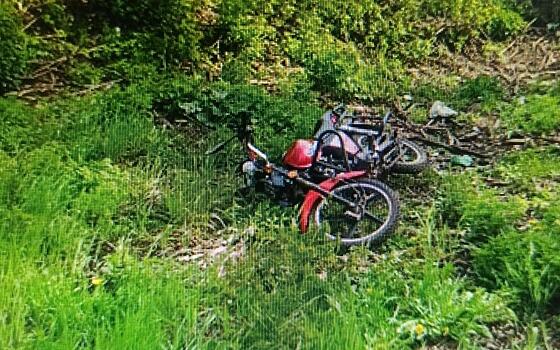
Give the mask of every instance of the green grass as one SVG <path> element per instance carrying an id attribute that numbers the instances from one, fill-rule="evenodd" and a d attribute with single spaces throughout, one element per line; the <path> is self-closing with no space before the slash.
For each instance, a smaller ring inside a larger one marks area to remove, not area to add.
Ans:
<path id="1" fill-rule="evenodd" d="M 495 174 L 511 184 L 512 191 L 535 193 L 539 188 L 546 187 L 554 187 L 556 179 L 560 176 L 560 170 L 558 166 L 558 160 L 560 153 L 558 149 L 553 147 L 548 147 L 540 149 L 530 149 L 509 154 L 502 159 L 495 170 Z"/>
<path id="2" fill-rule="evenodd" d="M 175 344 L 177 348 L 188 342 L 197 343 L 195 331 L 200 292 L 196 285 L 186 285 L 185 281 L 198 274 L 163 261 L 140 260 L 130 252 L 131 241 L 143 232 L 135 232 L 136 226 L 120 221 L 119 212 L 136 189 L 127 187 L 129 179 L 125 172 L 106 161 L 93 162 L 81 167 L 67 157 L 62 147 L 45 146 L 19 158 L 17 166 L 7 158 L 3 162 L 12 173 L 2 177 L 3 188 L 15 186 L 17 190 L 3 197 L 1 206 L 0 245 L 1 257 L 0 282 L 3 287 L 0 299 L 5 301 L 0 308 L 0 344 L 2 348 L 71 348 L 82 347 L 113 348 L 154 348 L 164 344 Z M 100 277 L 104 282 L 99 286 L 93 286 L 91 277 Z M 114 251 L 108 253 L 104 244 L 113 241 Z"/>
<path id="3" fill-rule="evenodd" d="M 510 128 L 519 130 L 533 134 L 546 134 L 560 130 L 560 96 L 548 94 L 546 95 L 533 95 L 529 96 L 524 104 L 519 104 L 508 110 L 502 113 L 502 117 L 506 122 Z"/>
<path id="4" fill-rule="evenodd" d="M 265 131 L 258 135 L 263 145 L 279 150 L 290 140 L 284 135 L 269 137 L 278 121 L 288 121 L 306 135 L 308 121 L 319 116 L 317 106 L 300 101 L 289 107 L 290 99 L 228 85 L 230 96 L 221 95 L 223 84 L 206 86 L 214 97 L 202 103 L 192 86 L 175 82 L 153 89 L 146 83 L 82 98 L 62 99 L 32 108 L 12 99 L 0 99 L 5 118 L 0 122 L 10 126 L 0 140 L 0 348 L 201 349 L 378 349 L 450 346 L 465 349 L 484 347 L 494 327 L 519 326 L 528 336 L 526 346 L 546 344 L 548 332 L 554 334 L 554 302 L 559 297 L 557 240 L 560 214 L 556 187 L 558 153 L 552 148 L 514 153 L 505 157 L 491 174 L 512 183 L 508 191 L 487 188 L 478 173 L 438 175 L 435 171 L 421 178 L 404 178 L 391 185 L 431 194 L 434 183 L 440 186 L 435 201 L 421 204 L 402 191 L 403 218 L 398 232 L 375 251 L 355 248 L 343 255 L 314 231 L 302 236 L 296 226 L 297 208 L 281 208 L 269 200 L 256 196 L 245 201 L 233 195 L 241 183 L 234 171 L 241 152 L 233 143 L 221 156 L 206 157 L 201 154 L 232 132 L 217 122 L 233 122 L 239 110 L 263 113 L 258 119 Z M 215 122 L 218 128 L 194 143 L 185 135 L 153 126 L 150 113 L 161 92 L 187 103 L 199 102 L 199 117 Z M 239 262 L 219 260 L 202 272 L 195 263 L 181 263 L 161 252 L 172 252 L 204 240 L 226 239 L 233 234 L 244 242 L 245 252 Z M 237 94 L 254 97 L 251 103 L 225 107 Z M 209 227 L 212 213 L 219 215 L 227 228 Z"/>

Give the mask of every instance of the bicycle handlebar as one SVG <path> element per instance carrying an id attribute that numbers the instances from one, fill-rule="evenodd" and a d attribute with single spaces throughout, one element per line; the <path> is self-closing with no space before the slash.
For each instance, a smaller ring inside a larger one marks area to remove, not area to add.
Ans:
<path id="1" fill-rule="evenodd" d="M 389 110 L 391 111 L 388 111 L 385 115 L 383 119 L 383 125 L 387 124 L 389 120 L 393 115 L 393 111 Z"/>
<path id="2" fill-rule="evenodd" d="M 342 125 L 337 128 L 337 129 L 346 133 L 362 135 L 369 136 L 375 136 L 379 133 L 377 131 L 360 128 L 346 125 Z"/>

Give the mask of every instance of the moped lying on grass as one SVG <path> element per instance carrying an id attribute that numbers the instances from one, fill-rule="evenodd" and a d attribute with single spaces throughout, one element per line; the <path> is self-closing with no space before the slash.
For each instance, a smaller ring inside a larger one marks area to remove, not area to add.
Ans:
<path id="1" fill-rule="evenodd" d="M 311 221 L 315 223 L 319 231 L 329 239 L 337 241 L 341 246 L 368 245 L 380 242 L 393 231 L 397 223 L 399 214 L 399 203 L 397 195 L 391 188 L 379 180 L 367 178 L 367 172 L 363 170 L 354 171 L 347 167 L 321 162 L 324 143 L 320 140 L 296 140 L 286 152 L 280 165 L 270 162 L 268 156 L 252 144 L 252 129 L 248 124 L 237 131 L 237 137 L 242 141 L 248 157 L 241 166 L 247 186 L 268 194 L 278 200 L 294 204 L 301 202 L 299 224 L 302 233 L 308 231 Z M 206 152 L 212 154 L 223 148 L 231 139 Z M 334 131 L 334 135 L 340 138 L 340 133 Z"/>

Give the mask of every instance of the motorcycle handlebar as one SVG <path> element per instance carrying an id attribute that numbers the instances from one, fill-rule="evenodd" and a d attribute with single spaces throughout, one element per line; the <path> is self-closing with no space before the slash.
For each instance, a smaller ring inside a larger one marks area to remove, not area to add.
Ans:
<path id="1" fill-rule="evenodd" d="M 332 109 L 332 112 L 338 116 L 341 117 L 346 113 L 346 106 L 343 102 Z"/>
<path id="2" fill-rule="evenodd" d="M 267 155 L 249 142 L 247 144 L 247 148 L 258 156 L 264 160 L 268 163 L 268 159 Z"/>

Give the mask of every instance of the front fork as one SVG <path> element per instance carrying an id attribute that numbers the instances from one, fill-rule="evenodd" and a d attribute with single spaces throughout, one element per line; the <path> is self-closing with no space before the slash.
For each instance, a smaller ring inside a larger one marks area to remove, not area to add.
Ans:
<path id="1" fill-rule="evenodd" d="M 339 174 L 333 178 L 328 179 L 322 182 L 318 185 L 314 185 L 310 191 L 308 191 L 301 206 L 299 222 L 301 232 L 304 233 L 308 230 L 311 213 L 322 198 L 326 196 L 330 196 L 344 203 L 350 207 L 355 207 L 356 203 L 351 203 L 347 200 L 338 196 L 332 196 L 331 190 L 342 181 L 361 178 L 366 176 L 366 171 L 352 171 Z"/>
<path id="2" fill-rule="evenodd" d="M 346 204 L 349 207 L 355 207 L 357 203 L 352 203 L 346 199 L 336 195 L 331 194 L 330 191 L 341 181 L 359 178 L 366 175 L 366 171 L 353 171 L 341 173 L 332 178 L 326 180 L 318 184 L 316 184 L 299 176 L 296 172 L 292 172 L 272 166 L 271 171 L 282 177 L 286 180 L 298 183 L 309 190 L 305 196 L 300 211 L 300 228 L 302 232 L 307 232 L 309 221 L 309 217 L 313 208 L 320 199 L 324 197 L 333 197 L 334 199 Z M 257 182 L 255 175 L 262 170 L 256 165 L 254 161 L 247 160 L 242 164 L 242 169 L 246 186 L 255 186 Z M 283 193 L 286 194 L 286 188 L 283 188 Z M 270 183 L 275 184 L 272 178 Z"/>

